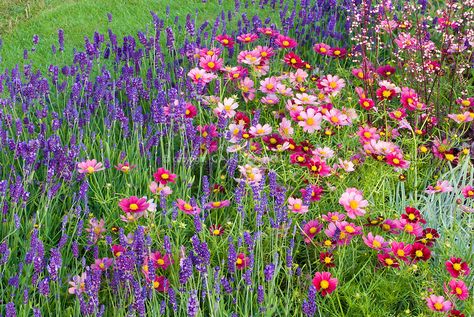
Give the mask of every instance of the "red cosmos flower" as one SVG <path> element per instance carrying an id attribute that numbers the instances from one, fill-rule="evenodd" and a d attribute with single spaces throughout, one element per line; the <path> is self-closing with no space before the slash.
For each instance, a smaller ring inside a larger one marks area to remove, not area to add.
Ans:
<path id="1" fill-rule="evenodd" d="M 450 274 L 452 277 L 457 278 L 461 275 L 465 276 L 469 275 L 470 271 L 470 269 L 467 263 L 465 262 L 460 258 L 451 257 L 450 260 L 446 261 L 445 264 L 447 270 Z"/>
<path id="2" fill-rule="evenodd" d="M 401 218 L 409 222 L 414 223 L 420 222 L 424 224 L 426 224 L 426 220 L 424 220 L 420 212 L 420 211 L 413 207 L 408 206 L 408 207 L 405 208 L 405 214 L 403 214 L 402 213 Z"/>
<path id="3" fill-rule="evenodd" d="M 282 138 L 279 134 L 274 133 L 274 134 L 267 135 L 263 137 L 262 136 L 262 141 L 267 145 L 268 149 L 273 150 L 279 149 L 277 148 L 282 145 L 283 145 L 286 140 Z"/>
<path id="4" fill-rule="evenodd" d="M 314 148 L 314 145 L 311 144 L 310 141 L 306 140 L 299 143 L 298 149 L 306 153 L 310 153 Z"/>
<path id="5" fill-rule="evenodd" d="M 328 55 L 335 58 L 342 58 L 346 57 L 347 53 L 347 50 L 345 48 L 341 48 L 335 47 L 336 48 L 331 48 Z"/>
<path id="6" fill-rule="evenodd" d="M 250 118 L 243 112 L 236 112 L 236 113 L 233 119 L 236 124 L 239 124 L 244 125 L 244 128 L 249 128 L 250 126 Z"/>
<path id="7" fill-rule="evenodd" d="M 161 292 L 167 292 L 169 288 L 169 281 L 163 276 L 156 276 L 152 284 L 153 287 L 156 291 Z"/>
<path id="8" fill-rule="evenodd" d="M 328 268 L 333 267 L 335 267 L 334 259 L 334 255 L 330 252 L 321 252 L 320 255 L 319 260 L 320 258 L 320 262 Z"/>
<path id="9" fill-rule="evenodd" d="M 234 42 L 233 38 L 225 34 L 220 35 L 216 36 L 216 41 L 217 41 L 225 47 L 230 48 L 232 48 L 233 47 L 235 42 Z"/>
<path id="10" fill-rule="evenodd" d="M 376 73 L 383 77 L 387 78 L 394 74 L 396 71 L 397 70 L 393 67 L 389 65 L 385 65 L 383 66 L 379 66 L 381 67 L 377 68 Z"/>
<path id="11" fill-rule="evenodd" d="M 193 105 L 191 103 L 187 103 L 186 105 L 185 116 L 187 118 L 194 118 L 197 114 L 197 108 Z"/>
<path id="12" fill-rule="evenodd" d="M 394 257 L 387 253 L 383 253 L 385 254 L 378 254 L 377 257 L 379 262 L 384 266 L 388 267 L 399 268 L 399 264 L 398 260 Z"/>
<path id="13" fill-rule="evenodd" d="M 149 202 L 148 204 L 146 198 L 139 198 L 135 196 L 130 196 L 132 197 L 121 199 L 119 202 L 119 206 L 124 212 L 129 213 L 139 213 L 145 211 L 149 206 Z"/>
<path id="14" fill-rule="evenodd" d="M 123 246 L 119 245 L 112 245 L 112 251 L 114 256 L 117 257 L 121 256 L 126 250 Z"/>
<path id="15" fill-rule="evenodd" d="M 316 175 L 325 176 L 329 175 L 330 173 L 330 167 L 322 160 L 318 157 L 312 157 L 306 164 L 306 165 L 310 171 L 311 172 Z"/>
<path id="16" fill-rule="evenodd" d="M 153 175 L 155 181 L 165 185 L 169 182 L 175 182 L 176 174 L 171 173 L 170 171 L 161 167 L 157 169 L 157 170 Z"/>
<path id="17" fill-rule="evenodd" d="M 372 109 L 375 105 L 374 101 L 371 99 L 366 98 L 363 98 L 359 99 L 359 104 L 363 109 L 368 110 Z"/>
<path id="18" fill-rule="evenodd" d="M 224 232 L 223 226 L 215 224 L 217 225 L 211 225 L 209 228 L 209 232 L 210 230 L 211 235 L 216 236 L 221 236 Z"/>
<path id="19" fill-rule="evenodd" d="M 376 92 L 377 98 L 380 100 L 390 100 L 397 95 L 397 92 L 395 90 L 387 88 L 388 87 L 383 86 L 379 88 L 378 88 Z"/>
<path id="20" fill-rule="evenodd" d="M 323 188 L 317 185 L 311 185 L 311 192 L 310 201 L 314 202 L 315 201 L 319 201 L 321 198 L 323 192 Z M 300 192 L 302 193 L 302 197 L 306 197 L 307 193 L 307 189 L 305 188 L 303 189 L 301 189 Z"/>
<path id="21" fill-rule="evenodd" d="M 412 257 L 413 263 L 415 263 L 421 260 L 423 261 L 427 261 L 431 256 L 431 251 L 423 244 L 416 242 L 412 245 L 412 249 L 410 255 Z"/>
<path id="22" fill-rule="evenodd" d="M 280 34 L 276 36 L 275 43 L 277 45 L 281 48 L 293 48 L 297 46 L 297 41 L 287 36 L 285 36 Z"/>
<path id="23" fill-rule="evenodd" d="M 415 241 L 418 242 L 422 243 L 429 247 L 433 246 L 435 241 L 439 238 L 439 234 L 438 234 L 437 230 L 436 230 L 432 228 L 426 228 L 425 230 L 424 228 L 422 235 L 418 237 L 417 237 Z"/>
<path id="24" fill-rule="evenodd" d="M 249 258 L 243 253 L 239 253 L 235 262 L 236 268 L 240 270 L 241 270 L 247 267 L 249 263 L 248 264 Z"/>
<path id="25" fill-rule="evenodd" d="M 298 55 L 293 52 L 288 52 L 284 57 L 284 62 L 291 67 L 296 69 L 301 68 L 304 66 L 304 62 L 303 61 Z"/>
<path id="26" fill-rule="evenodd" d="M 336 278 L 331 278 L 331 273 L 327 272 L 317 272 L 314 277 L 313 280 L 313 284 L 318 291 L 321 292 L 321 295 L 324 296 L 331 293 L 336 289 L 338 281 Z"/>
<path id="27" fill-rule="evenodd" d="M 153 262 L 155 268 L 160 268 L 165 270 L 167 269 L 169 265 L 171 265 L 173 261 L 172 260 L 171 256 L 168 254 L 163 254 L 163 255 L 159 252 L 158 251 L 150 254 L 149 260 Z"/>

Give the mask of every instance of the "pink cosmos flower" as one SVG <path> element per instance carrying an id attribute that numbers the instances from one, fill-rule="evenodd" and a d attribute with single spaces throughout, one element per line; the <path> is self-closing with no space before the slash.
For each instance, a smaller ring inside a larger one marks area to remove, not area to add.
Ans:
<path id="1" fill-rule="evenodd" d="M 289 138 L 293 135 L 294 131 L 294 130 L 291 124 L 291 121 L 285 118 L 282 118 L 281 122 L 280 122 L 278 131 L 283 138 Z"/>
<path id="2" fill-rule="evenodd" d="M 263 28 L 257 28 L 257 31 L 264 35 L 271 37 L 273 37 L 279 34 L 277 31 L 271 28 L 267 27 Z"/>
<path id="3" fill-rule="evenodd" d="M 472 112 L 466 111 L 466 112 L 458 114 L 448 114 L 447 116 L 452 119 L 457 123 L 459 124 L 467 122 L 470 122 L 474 120 L 474 112 Z"/>
<path id="4" fill-rule="evenodd" d="M 323 55 L 329 55 L 331 48 L 330 46 L 324 43 L 318 43 L 313 46 L 313 50 L 317 53 Z"/>
<path id="5" fill-rule="evenodd" d="M 465 198 L 474 198 L 474 187 L 473 187 L 469 185 L 467 186 L 466 186 L 462 189 L 462 193 Z"/>
<path id="6" fill-rule="evenodd" d="M 251 184 L 259 184 L 263 177 L 262 172 L 259 168 L 251 166 L 250 164 L 246 164 L 245 166 L 239 166 L 238 168 L 243 177 L 243 179 L 246 183 Z"/>
<path id="7" fill-rule="evenodd" d="M 387 155 L 385 161 L 386 159 L 387 164 L 388 164 L 395 167 L 397 171 L 397 169 L 405 169 L 409 168 L 410 164 L 409 162 L 403 159 L 403 157 L 402 153 L 400 153 L 394 152 Z"/>
<path id="8" fill-rule="evenodd" d="M 462 300 L 466 300 L 469 296 L 469 292 L 467 287 L 465 283 L 461 280 L 452 279 L 448 284 L 450 288 L 449 292 L 450 294 L 454 294 L 458 299 Z M 447 288 L 445 292 L 448 292 Z"/>
<path id="9" fill-rule="evenodd" d="M 430 295 L 426 300 L 428 308 L 429 308 L 433 311 L 438 312 L 445 312 L 449 311 L 452 307 L 452 303 L 448 300 L 447 300 L 442 296 Z"/>
<path id="10" fill-rule="evenodd" d="M 444 180 L 446 181 L 437 181 L 437 183 L 434 187 L 430 185 L 425 191 L 426 193 L 430 194 L 439 193 L 450 192 L 454 189 L 453 188 L 448 181 Z"/>
<path id="11" fill-rule="evenodd" d="M 361 127 L 359 127 L 357 134 L 359 137 L 359 142 L 362 144 L 370 142 L 372 140 L 376 140 L 380 139 L 380 135 L 377 132 L 377 128 L 373 127 L 365 126 Z"/>
<path id="12" fill-rule="evenodd" d="M 206 71 L 216 72 L 220 70 L 223 66 L 224 61 L 216 55 L 208 56 L 210 55 L 204 55 L 206 56 L 200 58 L 199 62 L 199 66 L 205 70 Z"/>
<path id="13" fill-rule="evenodd" d="M 342 195 L 339 200 L 339 204 L 343 206 L 347 213 L 349 218 L 354 219 L 358 216 L 363 216 L 366 212 L 364 208 L 368 206 L 368 201 L 363 198 L 362 192 L 354 188 L 348 188 Z"/>
<path id="14" fill-rule="evenodd" d="M 225 34 L 220 35 L 216 36 L 216 41 L 217 41 L 225 47 L 231 48 L 234 46 L 234 42 L 233 38 Z"/>
<path id="15" fill-rule="evenodd" d="M 322 118 L 324 119 L 334 126 L 346 126 L 350 124 L 347 115 L 343 114 L 339 109 L 333 108 L 332 109 L 325 113 L 324 117 Z"/>
<path id="16" fill-rule="evenodd" d="M 324 93 L 335 94 L 341 91 L 345 86 L 345 81 L 341 78 L 336 75 L 335 76 L 331 75 L 328 75 L 321 79 L 320 84 Z"/>
<path id="17" fill-rule="evenodd" d="M 253 100 L 255 97 L 255 93 L 256 91 L 254 87 L 254 83 L 250 78 L 246 77 L 242 80 L 241 80 L 238 86 L 242 93 L 243 99 L 247 102 Z"/>
<path id="18" fill-rule="evenodd" d="M 140 213 L 145 211 L 150 205 L 145 197 L 139 198 L 135 196 L 132 196 L 128 198 L 124 198 L 119 201 L 119 206 L 124 212 L 129 213 Z"/>
<path id="19" fill-rule="evenodd" d="M 237 59 L 238 63 L 256 66 L 257 65 L 261 65 L 263 61 L 262 60 L 260 54 L 256 51 L 242 51 L 238 54 Z"/>
<path id="20" fill-rule="evenodd" d="M 116 166 L 114 166 L 117 170 L 122 172 L 126 174 L 128 174 L 130 170 L 134 169 L 137 166 L 135 165 L 131 165 L 129 164 L 131 163 L 127 162 L 122 163 L 124 164 L 120 163 Z"/>
<path id="21" fill-rule="evenodd" d="M 327 214 L 323 215 L 322 214 L 322 219 L 328 222 L 340 222 L 344 220 L 346 216 L 344 214 L 337 212 L 328 212 Z"/>
<path id="22" fill-rule="evenodd" d="M 288 200 L 288 207 L 291 212 L 296 213 L 303 214 L 308 212 L 308 206 L 304 205 L 302 199 L 295 198 L 291 197 L 289 197 Z"/>
<path id="23" fill-rule="evenodd" d="M 170 254 L 161 254 L 161 253 L 157 251 L 158 252 L 152 252 L 149 257 L 149 261 L 153 262 L 155 268 L 157 269 L 161 269 L 165 270 L 172 264 L 173 260 Z"/>
<path id="24" fill-rule="evenodd" d="M 448 261 L 445 262 L 445 266 L 450 275 L 455 278 L 458 278 L 460 275 L 465 276 L 469 275 L 470 271 L 470 269 L 467 263 L 468 262 L 465 262 L 460 258 L 451 257 Z"/>
<path id="25" fill-rule="evenodd" d="M 93 218 L 89 220 L 89 224 L 90 226 L 85 230 L 90 233 L 91 233 L 94 244 L 95 243 L 101 238 L 103 233 L 106 232 L 104 218 L 99 221 L 95 218 Z"/>
<path id="26" fill-rule="evenodd" d="M 260 89 L 263 93 L 267 93 L 267 94 L 271 93 L 275 93 L 277 86 L 280 82 L 278 81 L 276 77 L 272 76 L 267 78 L 266 78 L 262 81 L 260 81 Z"/>
<path id="27" fill-rule="evenodd" d="M 232 118 L 234 117 L 236 113 L 235 109 L 237 109 L 239 105 L 238 104 L 233 98 L 224 98 L 223 102 L 219 102 L 217 108 L 214 109 L 214 114 L 219 115 L 217 116 L 222 116 L 225 118 Z"/>
<path id="28" fill-rule="evenodd" d="M 226 207 L 230 205 L 230 200 L 225 200 L 221 201 L 218 201 L 210 202 L 204 205 L 204 208 L 207 209 L 217 209 Z"/>
<path id="29" fill-rule="evenodd" d="M 194 84 L 200 84 L 198 83 L 206 84 L 210 82 L 217 77 L 215 74 L 210 73 L 206 72 L 206 70 L 198 68 L 192 68 L 188 73 L 188 77 L 190 77 Z"/>
<path id="30" fill-rule="evenodd" d="M 262 60 L 266 60 L 273 56 L 275 54 L 275 50 L 274 52 L 273 48 L 266 46 L 257 46 L 254 50 L 261 58 Z"/>
<path id="31" fill-rule="evenodd" d="M 113 259 L 107 258 L 104 258 L 100 259 L 95 259 L 95 260 L 94 264 L 91 265 L 91 269 L 95 270 L 99 270 L 104 271 L 108 269 L 112 264 L 113 263 Z"/>
<path id="32" fill-rule="evenodd" d="M 249 132 L 252 136 L 256 137 L 260 136 L 264 136 L 270 134 L 272 131 L 272 129 L 270 125 L 268 124 L 266 124 L 262 126 L 261 124 L 258 124 L 255 126 L 250 127 Z"/>
<path id="33" fill-rule="evenodd" d="M 421 227 L 420 223 L 414 223 L 409 221 L 405 219 L 401 219 L 399 222 L 399 229 L 402 230 L 402 231 L 415 236 L 416 237 L 420 236 L 422 234 L 423 230 L 422 225 Z"/>
<path id="34" fill-rule="evenodd" d="M 325 296 L 331 293 L 336 289 L 338 282 L 337 278 L 332 278 L 330 272 L 317 272 L 314 277 L 312 282 L 318 292 L 320 292 L 322 296 Z"/>
<path id="35" fill-rule="evenodd" d="M 78 170 L 79 173 L 84 174 L 92 174 L 98 171 L 104 170 L 103 164 L 94 159 L 90 160 L 88 160 L 81 162 L 77 164 Z"/>
<path id="36" fill-rule="evenodd" d="M 398 46 L 399 48 L 404 49 L 416 49 L 418 45 L 418 41 L 413 37 L 409 33 L 401 32 L 398 37 L 394 41 Z"/>
<path id="37" fill-rule="evenodd" d="M 308 77 L 309 76 L 307 72 L 301 69 L 299 69 L 294 72 L 291 72 L 289 78 L 291 83 L 295 85 L 300 85 L 304 83 Z"/>
<path id="38" fill-rule="evenodd" d="M 377 254 L 378 261 L 384 266 L 388 267 L 399 268 L 399 264 L 398 260 L 387 253 L 382 253 L 384 254 Z"/>
<path id="39" fill-rule="evenodd" d="M 80 275 L 74 276 L 70 282 L 69 280 L 69 285 L 72 286 L 68 289 L 68 293 L 71 294 L 79 295 L 85 291 L 85 281 L 87 277 L 87 276 L 86 272 L 84 272 Z"/>
<path id="40" fill-rule="evenodd" d="M 237 39 L 239 42 L 246 43 L 250 43 L 255 41 L 258 39 L 258 35 L 253 33 L 245 33 L 238 36 L 237 35 Z"/>
<path id="41" fill-rule="evenodd" d="M 177 199 L 177 205 L 178 209 L 179 209 L 185 213 L 191 215 L 198 215 L 201 211 L 199 207 L 197 206 L 193 206 L 189 203 L 181 199 Z"/>
<path id="42" fill-rule="evenodd" d="M 279 35 L 276 36 L 275 43 L 277 45 L 281 48 L 293 48 L 297 46 L 297 41 L 290 37 L 279 34 Z"/>
<path id="43" fill-rule="evenodd" d="M 310 243 L 313 238 L 321 231 L 322 227 L 322 225 L 317 221 L 319 220 L 310 220 L 304 225 L 303 230 L 304 239 L 305 243 Z"/>
<path id="44" fill-rule="evenodd" d="M 304 132 L 312 133 L 317 130 L 321 130 L 322 115 L 314 109 L 313 108 L 309 108 L 305 111 L 301 111 L 299 115 L 301 117 L 301 121 L 298 122 L 298 125 L 302 127 Z"/>
<path id="45" fill-rule="evenodd" d="M 388 243 L 386 242 L 385 242 L 384 238 L 378 235 L 374 236 L 370 231 L 367 236 L 368 237 L 362 236 L 363 242 L 370 248 L 377 250 L 382 250 L 387 247 Z"/>
<path id="46" fill-rule="evenodd" d="M 279 102 L 279 98 L 274 94 L 269 94 L 266 96 L 262 97 L 260 101 L 264 104 L 273 105 L 278 103 Z"/>

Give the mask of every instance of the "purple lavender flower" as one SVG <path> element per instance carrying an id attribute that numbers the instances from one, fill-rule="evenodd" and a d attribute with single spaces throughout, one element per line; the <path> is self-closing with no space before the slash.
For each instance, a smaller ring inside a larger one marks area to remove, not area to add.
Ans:
<path id="1" fill-rule="evenodd" d="M 199 311 L 199 302 L 197 296 L 197 292 L 192 290 L 188 300 L 187 309 L 187 313 L 189 317 L 196 317 Z"/>

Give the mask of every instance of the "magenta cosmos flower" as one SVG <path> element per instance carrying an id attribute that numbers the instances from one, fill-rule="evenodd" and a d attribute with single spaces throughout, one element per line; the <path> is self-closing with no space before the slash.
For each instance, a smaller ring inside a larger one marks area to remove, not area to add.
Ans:
<path id="1" fill-rule="evenodd" d="M 88 160 L 81 162 L 77 164 L 78 170 L 79 173 L 84 174 L 92 174 L 95 172 L 99 171 L 104 170 L 103 164 L 94 159 L 90 160 Z"/>
<path id="2" fill-rule="evenodd" d="M 439 312 L 446 312 L 450 310 L 452 306 L 452 303 L 448 300 L 444 300 L 446 299 L 442 296 L 441 296 L 432 295 L 427 298 L 426 299 L 427 305 L 432 311 Z"/>
<path id="3" fill-rule="evenodd" d="M 460 258 L 451 257 L 450 260 L 446 261 L 445 264 L 447 270 L 450 274 L 452 277 L 456 278 L 462 275 L 466 276 L 470 274 L 470 269 L 467 263 L 465 262 Z"/>
<path id="4" fill-rule="evenodd" d="M 176 174 L 174 174 L 167 170 L 162 167 L 161 167 L 157 169 L 157 170 L 153 175 L 155 182 L 165 185 L 169 182 L 175 182 Z"/>
<path id="5" fill-rule="evenodd" d="M 120 200 L 119 205 L 119 206 L 124 212 L 129 213 L 138 213 L 146 211 L 149 206 L 145 197 L 139 198 L 135 196 L 131 196 L 131 197 Z"/>
<path id="6" fill-rule="evenodd" d="M 204 208 L 209 209 L 216 209 L 226 207 L 230 205 L 230 200 L 224 200 L 222 201 L 218 201 L 210 202 L 206 204 L 205 204 Z"/>
<path id="7" fill-rule="evenodd" d="M 465 198 L 474 198 L 474 187 L 473 187 L 469 185 L 467 186 L 462 189 L 462 193 Z"/>
<path id="8" fill-rule="evenodd" d="M 159 252 L 153 252 L 152 254 L 151 252 L 149 259 L 154 263 L 154 267 L 156 268 L 160 268 L 165 270 L 169 267 L 168 266 L 172 264 L 172 259 L 170 255 L 168 254 L 162 254 Z"/>
<path id="9" fill-rule="evenodd" d="M 304 225 L 303 230 L 304 239 L 305 243 L 310 243 L 313 238 L 322 230 L 322 225 L 317 221 L 319 220 L 310 220 Z"/>
<path id="10" fill-rule="evenodd" d="M 316 289 L 320 292 L 322 296 L 326 296 L 326 295 L 331 293 L 336 289 L 338 281 L 336 278 L 331 278 L 331 273 L 327 272 L 317 272 L 314 277 L 312 282 Z"/>
<path id="11" fill-rule="evenodd" d="M 466 300 L 469 296 L 469 292 L 467 287 L 465 283 L 461 280 L 452 279 L 448 284 L 450 289 L 448 293 L 455 295 L 458 299 L 462 300 Z M 445 292 L 448 292 L 447 288 Z"/>

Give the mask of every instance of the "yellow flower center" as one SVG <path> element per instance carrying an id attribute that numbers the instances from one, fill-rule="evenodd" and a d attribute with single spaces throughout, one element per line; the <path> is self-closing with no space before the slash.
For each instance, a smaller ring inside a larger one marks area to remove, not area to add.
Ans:
<path id="1" fill-rule="evenodd" d="M 103 269 L 105 268 L 105 266 L 103 262 L 102 261 L 99 265 L 100 268 Z"/>
<path id="2" fill-rule="evenodd" d="M 462 105 L 468 107 L 466 106 L 470 106 L 471 102 L 468 100 L 462 100 L 461 103 Z"/>
<path id="3" fill-rule="evenodd" d="M 159 287 L 160 285 L 161 284 L 157 281 L 154 281 L 153 284 L 153 286 L 155 289 Z"/>
<path id="4" fill-rule="evenodd" d="M 426 236 L 427 239 L 433 239 L 433 235 L 431 233 L 427 233 Z"/>
<path id="5" fill-rule="evenodd" d="M 223 39 L 222 42 L 223 44 L 227 44 L 230 42 L 226 39 Z"/>
<path id="6" fill-rule="evenodd" d="M 391 93 L 389 90 L 384 90 L 382 94 L 382 96 L 386 98 L 390 97 Z"/>
<path id="7" fill-rule="evenodd" d="M 327 49 L 323 47 L 321 47 L 320 50 L 320 52 L 324 53 L 327 52 Z"/>
<path id="8" fill-rule="evenodd" d="M 404 250 L 399 249 L 398 251 L 397 249 L 397 255 L 401 257 L 404 257 L 405 255 L 405 254 Z"/>
<path id="9" fill-rule="evenodd" d="M 344 227 L 346 228 L 344 228 L 346 232 L 351 233 L 355 232 L 355 230 L 352 226 L 348 225 L 346 226 Z"/>
<path id="10" fill-rule="evenodd" d="M 461 288 L 460 287 L 456 287 L 455 292 L 456 290 L 456 294 L 461 295 L 463 292 Z"/>
<path id="11" fill-rule="evenodd" d="M 400 160 L 396 158 L 394 158 L 393 161 L 394 164 L 400 164 Z"/>
<path id="12" fill-rule="evenodd" d="M 374 240 L 373 243 L 372 243 L 375 248 L 380 248 L 381 247 L 381 243 L 377 240 Z"/>
<path id="13" fill-rule="evenodd" d="M 406 224 L 405 227 L 405 231 L 410 232 L 412 232 L 414 228 L 413 227 L 411 224 Z"/>
<path id="14" fill-rule="evenodd" d="M 243 263 L 242 259 L 238 258 L 236 261 L 236 265 L 237 264 L 239 265 Z"/>
<path id="15" fill-rule="evenodd" d="M 165 261 L 162 259 L 158 259 L 157 262 L 157 264 L 162 266 L 163 264 L 164 266 Z"/>
<path id="16" fill-rule="evenodd" d="M 314 119 L 312 118 L 307 118 L 306 120 L 306 124 L 311 126 L 312 125 L 314 124 Z"/>
<path id="17" fill-rule="evenodd" d="M 333 52 L 334 54 L 334 55 L 338 56 L 342 53 L 338 50 L 337 50 Z"/>
<path id="18" fill-rule="evenodd" d="M 184 207 L 184 209 L 188 211 L 193 209 L 192 208 L 192 207 L 189 203 L 185 203 L 183 207 Z"/>
<path id="19" fill-rule="evenodd" d="M 215 63 L 213 62 L 208 62 L 207 66 L 210 68 L 214 68 L 215 67 Z"/>
<path id="20" fill-rule="evenodd" d="M 410 213 L 408 217 L 410 220 L 414 220 L 415 219 L 415 215 L 411 213 Z"/>
<path id="21" fill-rule="evenodd" d="M 439 311 L 442 310 L 443 306 L 443 304 L 438 302 L 434 304 L 434 308 Z"/>
<path id="22" fill-rule="evenodd" d="M 363 72 L 359 71 L 357 74 L 357 77 L 361 78 L 365 77 L 364 76 Z"/>
<path id="23" fill-rule="evenodd" d="M 139 208 L 137 204 L 133 203 L 131 205 L 130 203 L 129 209 L 133 211 L 139 210 L 137 209 Z"/>
<path id="24" fill-rule="evenodd" d="M 289 44 L 289 41 L 285 40 L 282 42 L 283 46 L 289 46 L 290 42 Z"/>
<path id="25" fill-rule="evenodd" d="M 94 167 L 90 166 L 89 165 L 86 170 L 88 174 L 92 174 L 95 170 Z"/>
<path id="26" fill-rule="evenodd" d="M 329 286 L 329 282 L 326 280 L 322 280 L 320 283 L 320 287 L 323 289 L 327 289 Z"/>
<path id="27" fill-rule="evenodd" d="M 301 209 L 301 204 L 297 203 L 296 202 L 293 206 L 293 208 L 297 210 Z"/>
<path id="28" fill-rule="evenodd" d="M 165 180 L 169 179 L 169 175 L 167 173 L 163 173 L 161 176 L 161 178 Z"/>
<path id="29" fill-rule="evenodd" d="M 149 270 L 149 269 L 148 265 L 143 265 L 142 268 L 144 272 L 148 272 Z"/>
<path id="30" fill-rule="evenodd" d="M 215 202 L 212 203 L 213 207 L 220 207 L 221 206 L 221 202 L 219 201 Z"/>
<path id="31" fill-rule="evenodd" d="M 336 116 L 332 116 L 331 118 L 331 122 L 335 123 L 339 122 L 339 118 Z"/>
<path id="32" fill-rule="evenodd" d="M 325 240 L 324 243 L 325 246 L 331 246 L 332 244 L 331 240 Z"/>
<path id="33" fill-rule="evenodd" d="M 422 257 L 423 256 L 423 252 L 421 250 L 417 250 L 415 253 L 416 256 L 418 257 Z"/>
<path id="34" fill-rule="evenodd" d="M 312 235 L 313 234 L 317 232 L 317 228 L 315 227 L 311 227 L 309 231 Z"/>
<path id="35" fill-rule="evenodd" d="M 213 231 L 213 235 L 217 235 L 216 236 L 220 234 L 220 230 L 216 229 L 214 230 Z"/>
<path id="36" fill-rule="evenodd" d="M 246 38 L 245 36 L 245 41 L 250 41 L 251 39 L 248 35 Z"/>
<path id="37" fill-rule="evenodd" d="M 274 88 L 274 85 L 272 83 L 268 83 L 266 86 L 266 88 L 270 90 Z"/>
<path id="38" fill-rule="evenodd" d="M 394 261 L 390 258 L 386 258 L 385 261 L 386 264 L 390 266 L 394 264 Z"/>
<path id="39" fill-rule="evenodd" d="M 328 256 L 324 258 L 324 262 L 327 264 L 330 264 L 332 260 L 330 256 L 329 258 Z"/>
<path id="40" fill-rule="evenodd" d="M 454 270 L 459 271 L 461 270 L 461 265 L 458 263 L 454 263 L 453 266 Z"/>
<path id="41" fill-rule="evenodd" d="M 260 55 L 263 57 L 269 56 L 268 55 L 268 53 L 264 51 L 262 51 Z"/>
<path id="42" fill-rule="evenodd" d="M 355 200 L 351 200 L 349 204 L 351 209 L 357 209 L 359 205 L 359 203 Z"/>
<path id="43" fill-rule="evenodd" d="M 333 89 L 335 89 L 337 87 L 337 83 L 333 81 L 329 83 L 329 86 Z"/>
<path id="44" fill-rule="evenodd" d="M 369 132 L 367 131 L 363 133 L 363 134 L 365 138 L 369 138 L 373 135 Z"/>

